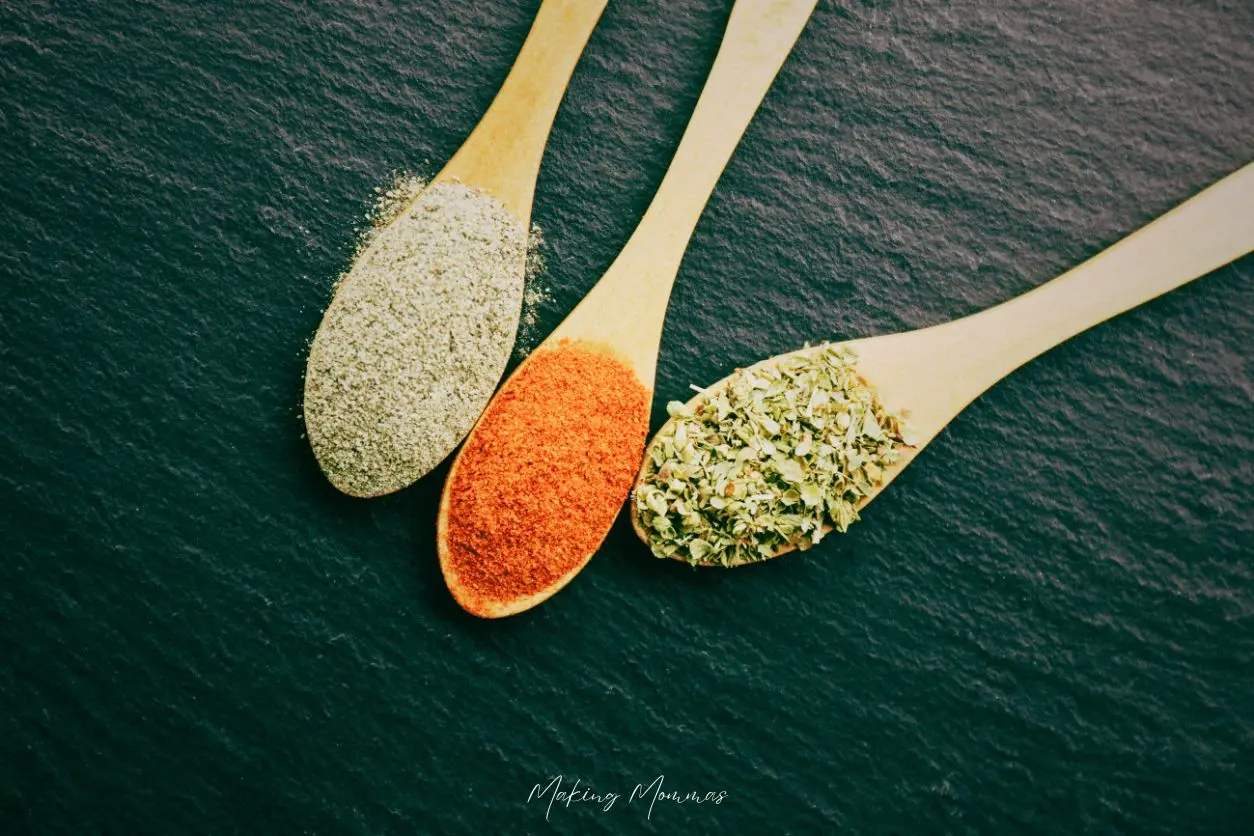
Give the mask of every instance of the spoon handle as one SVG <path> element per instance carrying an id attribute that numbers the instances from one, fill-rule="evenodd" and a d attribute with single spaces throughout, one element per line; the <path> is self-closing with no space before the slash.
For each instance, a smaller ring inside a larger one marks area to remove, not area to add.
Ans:
<path id="1" fill-rule="evenodd" d="M 1254 250 L 1254 162 L 1244 166 L 1092 258 L 1055 279 L 1023 295 L 960 321 L 974 344 L 995 348 L 984 385 L 990 385 L 1022 364 L 1084 330 L 1209 273 Z"/>
<path id="2" fill-rule="evenodd" d="M 817 4 L 817 0 L 738 0 L 732 9 L 717 57 L 667 172 L 639 228 L 648 234 L 651 246 L 664 240 L 676 270 L 698 221 L 726 165 Z"/>
<path id="3" fill-rule="evenodd" d="M 583 338 L 610 344 L 622 358 L 630 362 L 645 385 L 652 387 L 663 325 L 670 292 L 692 232 L 726 164 L 816 6 L 818 0 L 737 0 L 732 10 L 715 61 L 673 159 L 645 215 L 603 278 L 553 336 Z"/>
<path id="4" fill-rule="evenodd" d="M 500 199 L 508 209 L 526 225 L 530 219 L 536 179 L 552 124 L 575 66 L 609 0 L 544 0 L 522 47 L 501 89 L 469 137 L 436 178 L 437 182 L 453 180 L 482 189 Z"/>

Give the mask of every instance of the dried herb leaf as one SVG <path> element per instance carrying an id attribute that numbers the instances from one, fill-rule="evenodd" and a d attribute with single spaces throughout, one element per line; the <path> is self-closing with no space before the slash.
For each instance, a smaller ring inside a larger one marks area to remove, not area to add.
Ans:
<path id="1" fill-rule="evenodd" d="M 694 564 L 710 563 L 728 566 L 770 558 L 782 547 L 808 548 L 822 540 L 826 524 L 843 533 L 858 518 L 857 505 L 882 482 L 885 469 L 899 458 L 899 449 L 909 445 L 902 419 L 885 411 L 856 372 L 853 352 L 841 346 L 823 345 L 815 350 L 734 374 L 719 390 L 696 390 L 703 395 L 691 406 L 675 401 L 667 405 L 670 420 L 655 439 L 645 477 L 633 497 L 654 555 L 665 558 L 680 557 Z"/>

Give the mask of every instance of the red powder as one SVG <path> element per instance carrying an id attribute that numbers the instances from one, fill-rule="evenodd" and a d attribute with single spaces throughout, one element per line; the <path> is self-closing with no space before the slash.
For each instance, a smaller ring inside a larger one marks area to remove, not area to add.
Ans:
<path id="1" fill-rule="evenodd" d="M 631 368 L 611 356 L 564 339 L 553 348 L 539 350 L 513 375 L 494 399 L 459 456 L 450 478 L 444 539 L 446 575 L 455 575 L 449 586 L 465 609 L 486 616 L 485 609 L 547 590 L 587 561 L 603 541 L 630 489 L 639 468 L 647 436 L 650 395 Z"/>

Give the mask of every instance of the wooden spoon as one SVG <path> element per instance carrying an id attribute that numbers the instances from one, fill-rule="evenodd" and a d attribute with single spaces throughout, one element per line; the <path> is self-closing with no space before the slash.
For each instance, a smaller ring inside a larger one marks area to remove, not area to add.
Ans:
<path id="1" fill-rule="evenodd" d="M 537 354 L 565 339 L 609 354 L 630 366 L 646 389 L 653 386 L 667 304 L 687 243 L 727 162 L 816 5 L 818 0 L 739 0 L 733 8 L 716 59 L 673 160 L 640 224 L 606 273 L 581 302 L 537 350 Z M 446 582 L 455 599 L 467 610 L 482 617 L 501 617 L 526 610 L 546 600 L 568 583 L 592 557 L 594 549 L 552 585 L 534 594 L 492 601 L 473 591 L 459 577 L 450 555 L 448 539 L 450 490 L 457 478 L 459 454 L 446 481 L 437 524 L 437 546 Z M 608 521 L 599 539 L 607 535 L 613 520 Z M 647 432 L 648 414 L 640 418 Z M 473 428 L 465 446 L 473 444 Z"/>
<path id="2" fill-rule="evenodd" d="M 430 185 L 458 183 L 496 198 L 516 220 L 525 240 L 529 226 L 535 187 L 542 156 L 555 115 L 577 62 L 608 0 L 544 0 L 515 62 L 493 102 L 466 141 L 433 180 Z M 396 465 L 377 473 L 360 467 L 360 462 L 338 465 L 322 459 L 318 439 L 334 436 L 339 408 L 326 407 L 327 400 L 313 395 L 336 390 L 329 378 L 341 371 L 336 364 L 319 361 L 326 341 L 334 344 L 346 336 L 328 324 L 355 276 L 349 273 L 332 302 L 311 348 L 305 383 L 306 422 L 309 438 L 328 479 L 343 492 L 360 497 L 376 496 L 398 490 L 419 479 L 454 450 L 478 413 L 471 410 L 462 426 L 421 462 L 397 457 Z M 483 390 L 481 408 L 504 371 L 520 315 L 525 267 L 525 248 L 518 248 L 511 274 L 517 276 L 518 307 L 513 312 L 513 327 L 505 328 L 510 345 L 496 344 L 493 358 L 483 358 L 486 379 L 475 383 Z M 358 442 L 391 456 L 398 429 L 377 429 Z M 372 254 L 389 242 L 389 229 L 383 229 L 356 259 L 356 264 L 370 264 Z M 385 374 L 383 388 L 399 385 Z M 398 218 L 408 215 L 408 209 L 397 213 Z"/>
<path id="3" fill-rule="evenodd" d="M 928 328 L 842 343 L 857 354 L 857 370 L 889 412 L 905 414 L 916 441 L 893 466 L 885 470 L 882 483 L 858 507 L 875 498 L 958 413 L 985 390 L 1023 364 L 1082 331 L 1189 282 L 1254 251 L 1254 166 L 1251 162 L 1088 261 L 1028 293 L 974 315 Z M 771 358 L 754 365 L 761 368 L 785 358 L 822 350 L 819 345 Z M 692 407 L 720 389 L 729 378 L 722 379 L 689 402 Z M 631 509 L 634 530 L 648 543 L 635 502 Z M 650 468 L 647 452 L 637 487 Z M 795 550 L 784 546 L 774 556 Z"/>

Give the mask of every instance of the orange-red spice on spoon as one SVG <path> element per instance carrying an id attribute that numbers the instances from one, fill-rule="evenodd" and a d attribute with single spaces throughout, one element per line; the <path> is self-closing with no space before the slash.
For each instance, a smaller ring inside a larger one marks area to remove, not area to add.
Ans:
<path id="1" fill-rule="evenodd" d="M 457 460 L 446 489 L 446 514 L 442 513 L 445 576 L 457 600 L 467 611 L 487 617 L 502 615 L 507 602 L 517 606 L 561 588 L 579 571 L 599 546 L 613 522 L 638 470 L 647 434 L 649 394 L 630 367 L 611 355 L 577 343 L 563 341 L 537 351 L 495 397 Z"/>
<path id="2" fill-rule="evenodd" d="M 718 55 L 668 172 L 643 219 L 607 273 L 545 343 L 514 373 L 484 412 L 452 467 L 444 489 L 438 521 L 437 545 L 444 577 L 455 599 L 469 612 L 484 617 L 502 617 L 534 607 L 567 584 L 590 559 L 609 530 L 630 489 L 641 459 L 648 427 L 648 407 L 667 304 L 684 251 L 709 196 L 744 131 L 815 7 L 817 0 L 738 0 L 732 11 Z"/>

